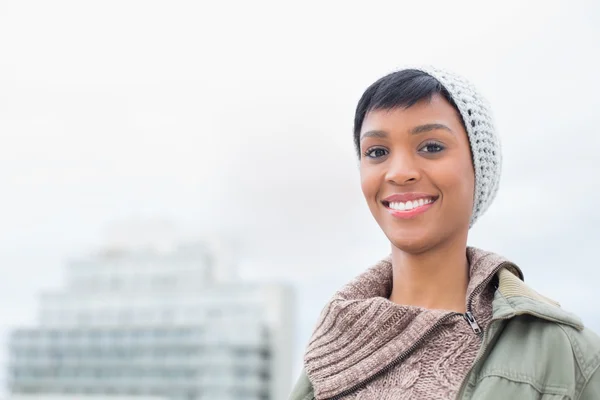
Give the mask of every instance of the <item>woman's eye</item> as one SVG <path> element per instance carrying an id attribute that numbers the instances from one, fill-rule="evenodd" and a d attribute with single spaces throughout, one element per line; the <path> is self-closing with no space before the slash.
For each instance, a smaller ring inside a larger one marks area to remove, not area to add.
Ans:
<path id="1" fill-rule="evenodd" d="M 431 142 L 422 147 L 421 151 L 427 153 L 436 153 L 440 152 L 444 150 L 444 146 L 438 143 L 432 142 Z"/>
<path id="2" fill-rule="evenodd" d="M 365 152 L 364 154 L 366 157 L 373 158 L 378 158 L 387 155 L 387 150 L 386 150 L 382 148 L 373 148 L 375 149 L 370 149 Z"/>

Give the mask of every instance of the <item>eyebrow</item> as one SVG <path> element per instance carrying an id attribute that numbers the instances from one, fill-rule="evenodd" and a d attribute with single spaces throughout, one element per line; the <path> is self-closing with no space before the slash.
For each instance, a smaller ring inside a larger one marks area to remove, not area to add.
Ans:
<path id="1" fill-rule="evenodd" d="M 432 124 L 427 124 L 418 126 L 414 128 L 409 131 L 413 134 L 418 134 L 440 129 L 450 131 L 448 132 L 454 133 L 449 127 L 443 124 L 437 123 L 430 123 Z"/>
<path id="2" fill-rule="evenodd" d="M 454 134 L 454 132 L 447 126 L 442 124 L 436 123 L 432 123 L 430 124 L 426 124 L 417 126 L 411 129 L 410 132 L 412 134 L 419 134 L 441 129 L 446 130 Z M 361 135 L 361 140 L 368 137 L 381 138 L 387 138 L 389 134 L 385 131 L 379 130 L 373 130 L 365 132 Z"/>
<path id="3" fill-rule="evenodd" d="M 365 132 L 361 135 L 361 140 L 368 137 L 381 138 L 385 138 L 388 136 L 387 132 L 379 130 L 373 130 Z"/>

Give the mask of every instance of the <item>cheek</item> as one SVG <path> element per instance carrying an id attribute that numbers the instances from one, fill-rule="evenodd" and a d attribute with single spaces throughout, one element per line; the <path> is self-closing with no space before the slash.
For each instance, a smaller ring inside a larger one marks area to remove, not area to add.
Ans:
<path id="1" fill-rule="evenodd" d="M 375 168 L 366 168 L 361 166 L 360 171 L 361 188 L 364 196 L 368 202 L 373 201 L 378 191 L 379 187 L 379 175 Z"/>
<path id="2" fill-rule="evenodd" d="M 474 192 L 474 172 L 470 159 L 468 163 L 450 163 L 444 168 L 436 169 L 436 182 L 444 194 L 447 202 L 464 204 L 466 208 L 472 207 Z"/>

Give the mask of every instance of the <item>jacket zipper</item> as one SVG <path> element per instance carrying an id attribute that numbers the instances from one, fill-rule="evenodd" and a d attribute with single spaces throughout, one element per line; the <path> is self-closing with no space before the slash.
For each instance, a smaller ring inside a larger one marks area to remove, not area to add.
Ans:
<path id="1" fill-rule="evenodd" d="M 486 337 L 489 330 L 484 334 L 483 339 L 482 347 L 479 352 L 475 360 L 465 376 L 462 381 L 456 398 L 457 400 L 462 398 L 464 394 L 465 389 L 469 379 L 472 372 L 480 361 L 483 358 L 487 351 L 489 340 L 490 339 Z M 490 327 L 495 322 L 506 320 L 512 318 L 512 315 L 496 319 L 492 319 L 490 323 Z"/>
<path id="2" fill-rule="evenodd" d="M 474 332 L 483 339 L 484 335 L 483 329 L 479 325 L 475 319 L 472 313 L 472 303 L 475 297 L 480 294 L 481 290 L 488 286 L 491 281 L 496 275 L 496 274 L 508 263 L 504 262 L 494 268 L 494 269 L 483 282 L 482 282 L 472 291 L 467 300 L 467 310 L 464 315 L 466 320 L 469 324 Z"/>
<path id="3" fill-rule="evenodd" d="M 469 369 L 459 387 L 458 395 L 457 395 L 456 399 L 461 399 L 464 394 L 465 389 L 471 374 L 471 373 L 485 354 L 486 354 L 489 340 L 490 339 L 486 337 L 489 330 L 483 333 L 482 343 L 482 347 L 479 352 L 475 360 Z M 498 272 L 506 263 L 502 263 L 497 267 L 496 267 L 491 275 L 481 284 L 473 291 L 469 297 L 468 303 L 469 309 L 472 301 L 477 293 L 475 293 L 481 286 L 485 287 Z M 513 316 L 511 315 L 498 318 L 494 319 L 494 318 L 490 321 L 489 328 L 495 322 L 509 319 Z"/>
<path id="4" fill-rule="evenodd" d="M 464 315 L 464 316 L 466 320 L 469 324 L 476 335 L 480 336 L 481 335 L 483 331 L 482 330 L 475 319 L 473 315 L 470 311 L 467 311 Z"/>
<path id="5" fill-rule="evenodd" d="M 388 372 L 395 367 L 424 342 L 427 337 L 435 331 L 447 320 L 452 317 L 459 315 L 463 317 L 468 322 L 472 329 L 480 338 L 485 336 L 483 331 L 473 316 L 471 307 L 473 299 L 478 295 L 481 290 L 487 286 L 497 273 L 506 263 L 502 263 L 493 270 L 493 271 L 484 281 L 477 286 L 469 296 L 467 303 L 467 310 L 465 314 L 455 312 L 447 314 L 439 320 L 421 336 L 418 340 L 399 356 L 375 374 L 331 398 L 328 400 L 338 400 L 359 389 Z M 473 367 L 473 365 L 466 376 L 468 377 Z M 467 379 L 465 378 L 463 385 Z"/>

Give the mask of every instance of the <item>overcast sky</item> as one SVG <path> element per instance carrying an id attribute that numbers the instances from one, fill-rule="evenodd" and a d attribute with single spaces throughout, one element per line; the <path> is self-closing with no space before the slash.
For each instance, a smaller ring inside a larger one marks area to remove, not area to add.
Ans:
<path id="1" fill-rule="evenodd" d="M 599 294 L 600 270 L 596 252 L 600 237 L 598 138 L 600 99 L 600 9 L 597 1 L 407 2 L 239 1 L 235 2 L 161 1 L 0 1 L 0 272 L 0 333 L 3 337 L 12 326 L 35 323 L 38 292 L 62 286 L 64 260 L 101 245 L 103 228 L 111 222 L 131 218 L 170 218 L 187 232 L 227 234 L 241 244 L 241 274 L 248 279 L 285 280 L 297 283 L 299 303 L 297 361 L 322 305 L 337 287 L 386 254 L 389 247 L 361 197 L 351 132 L 354 107 L 363 90 L 377 78 L 405 64 L 432 64 L 456 70 L 474 82 L 492 104 L 503 143 L 504 169 L 498 199 L 472 230 L 471 244 L 502 253 L 520 264 L 530 285 L 582 316 L 587 324 L 600 332 Z M 0 376 L 4 373 L 5 345 L 0 341 Z"/>

